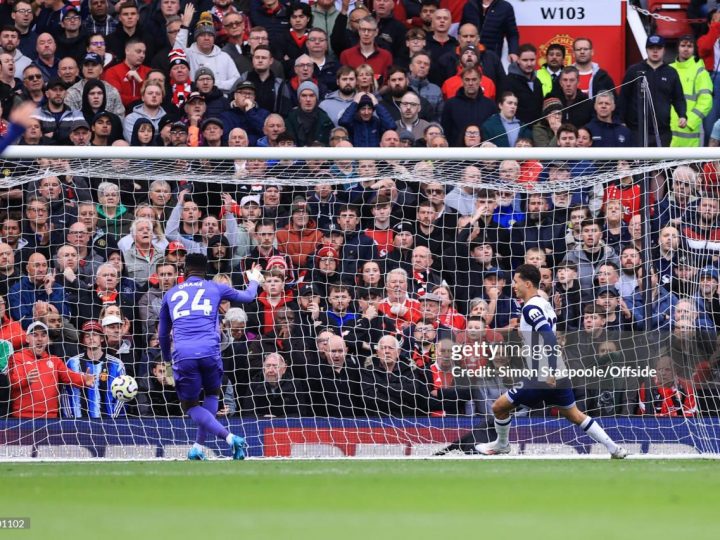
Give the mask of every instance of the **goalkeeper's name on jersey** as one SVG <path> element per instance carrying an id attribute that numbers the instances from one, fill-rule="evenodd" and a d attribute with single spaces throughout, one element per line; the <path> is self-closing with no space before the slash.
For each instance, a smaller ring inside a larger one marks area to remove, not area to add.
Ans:
<path id="1" fill-rule="evenodd" d="M 656 370 L 648 366 L 643 367 L 635 366 L 594 366 L 587 368 L 572 368 L 554 369 L 548 366 L 544 366 L 537 369 L 529 368 L 516 368 L 508 366 L 492 366 L 488 365 L 470 369 L 454 366 L 451 372 L 454 377 L 485 378 L 498 377 L 518 379 L 541 380 L 551 378 L 557 379 L 600 378 L 604 379 L 633 378 L 651 378 L 656 376 Z"/>

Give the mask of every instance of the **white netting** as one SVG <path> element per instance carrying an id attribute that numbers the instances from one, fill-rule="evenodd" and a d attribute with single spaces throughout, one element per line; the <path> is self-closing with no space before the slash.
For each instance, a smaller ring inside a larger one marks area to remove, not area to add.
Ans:
<path id="1" fill-rule="evenodd" d="M 541 290 L 554 307 L 564 357 L 574 372 L 573 385 L 578 405 L 636 453 L 718 452 L 718 373 L 715 353 L 720 311 L 717 288 L 720 235 L 716 162 L 694 159 L 627 159 L 631 153 L 572 153 L 483 149 L 439 157 L 431 151 L 382 154 L 344 149 L 343 160 L 326 161 L 327 150 L 295 149 L 233 154 L 234 159 L 211 159 L 199 150 L 126 159 L 132 153 L 70 159 L 58 149 L 45 149 L 46 160 L 6 158 L 3 201 L 0 290 L 5 301 L 2 334 L 7 364 L 0 379 L 2 455 L 12 457 L 183 457 L 195 431 L 179 409 L 171 366 L 159 356 L 156 327 L 163 295 L 182 274 L 182 252 L 205 252 L 211 260 L 210 276 L 244 290 L 245 273 L 256 261 L 267 271 L 264 292 L 256 301 L 222 308 L 224 376 L 220 420 L 249 441 L 251 456 L 428 455 L 448 447 L 466 451 L 494 437 L 489 405 L 518 379 L 488 369 L 526 365 L 517 328 L 521 308 L 510 286 L 513 270 L 525 262 L 541 267 Z M 541 407 L 516 413 L 513 451 L 528 454 L 599 452 L 587 436 L 557 417 L 557 409 Z M 109 394 L 113 379 L 127 371 L 141 386 L 136 398 L 121 407 Z M 81 389 L 83 373 L 96 375 L 93 390 Z M 49 344 L 42 343 L 43 326 L 49 326 Z"/>

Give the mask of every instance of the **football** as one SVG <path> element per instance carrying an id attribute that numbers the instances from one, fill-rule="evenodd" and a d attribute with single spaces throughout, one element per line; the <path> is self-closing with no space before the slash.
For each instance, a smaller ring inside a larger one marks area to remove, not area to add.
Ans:
<path id="1" fill-rule="evenodd" d="M 138 392 L 138 386 L 136 380 L 132 377 L 128 375 L 122 375 L 113 379 L 111 386 L 111 393 L 118 401 L 129 401 L 135 398 Z"/>

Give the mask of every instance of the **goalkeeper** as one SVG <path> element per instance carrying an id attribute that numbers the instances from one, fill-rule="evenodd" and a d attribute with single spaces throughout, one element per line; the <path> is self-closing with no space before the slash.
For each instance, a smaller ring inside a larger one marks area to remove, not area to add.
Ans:
<path id="1" fill-rule="evenodd" d="M 171 357 L 177 393 L 184 410 L 198 427 L 196 440 L 188 454 L 189 460 L 205 460 L 203 446 L 207 434 L 211 433 L 225 440 L 231 446 L 234 460 L 244 459 L 246 446 L 244 438 L 230 433 L 216 418 L 222 384 L 223 366 L 220 349 L 220 329 L 217 310 L 223 300 L 246 303 L 256 299 L 258 287 L 265 281 L 258 264 L 247 272 L 248 289 L 240 292 L 224 284 L 206 280 L 207 260 L 206 255 L 194 253 L 187 256 L 185 264 L 185 281 L 170 289 L 164 296 L 160 313 L 158 335 L 163 358 L 168 361 Z M 205 397 L 200 405 L 200 396 L 203 391 Z M 172 355 L 170 333 L 171 329 L 172 333 Z"/>

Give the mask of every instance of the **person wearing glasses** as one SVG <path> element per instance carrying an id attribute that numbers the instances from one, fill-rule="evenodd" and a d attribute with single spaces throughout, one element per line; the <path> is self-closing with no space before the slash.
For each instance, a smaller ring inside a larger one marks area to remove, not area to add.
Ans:
<path id="1" fill-rule="evenodd" d="M 573 44 L 573 50 L 575 58 L 575 64 L 571 64 L 579 70 L 579 82 L 578 89 L 587 94 L 592 100 L 599 94 L 605 91 L 614 91 L 615 84 L 610 75 L 595 62 L 593 60 L 594 51 L 592 41 L 587 38 L 582 37 L 576 39 Z"/>
<path id="2" fill-rule="evenodd" d="M 11 18 L 16 29 L 18 30 L 20 43 L 17 48 L 26 56 L 31 58 L 34 53 L 38 34 L 32 29 L 34 16 L 32 6 L 28 1 L 21 0 L 15 2 L 12 8 Z"/>
<path id="3" fill-rule="evenodd" d="M 393 64 L 393 55 L 385 49 L 378 47 L 375 42 L 378 35 L 378 23 L 373 17 L 367 16 L 361 20 L 358 27 L 359 41 L 355 46 L 348 48 L 341 53 L 340 58 L 341 64 L 356 68 L 363 64 L 367 64 L 372 67 L 376 75 L 385 78 L 389 69 Z"/>
<path id="4" fill-rule="evenodd" d="M 57 32 L 56 36 L 58 47 L 63 53 L 63 56 L 69 56 L 73 58 L 79 58 L 84 56 L 87 36 L 81 31 L 81 17 L 79 8 L 72 5 L 67 5 L 63 10 L 60 24 L 61 30 Z"/>
<path id="5" fill-rule="evenodd" d="M 400 110 L 400 119 L 396 120 L 396 125 L 399 132 L 405 130 L 410 132 L 413 137 L 413 142 L 418 139 L 422 138 L 425 130 L 428 126 L 429 122 L 419 117 L 421 106 L 420 96 L 413 91 L 408 91 L 401 97 L 399 102 Z"/>

